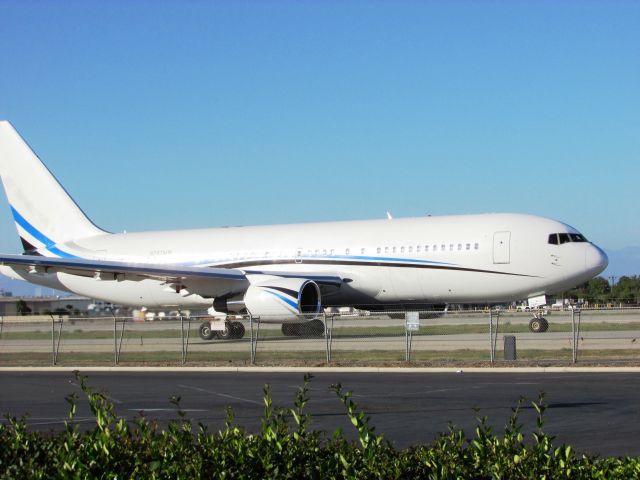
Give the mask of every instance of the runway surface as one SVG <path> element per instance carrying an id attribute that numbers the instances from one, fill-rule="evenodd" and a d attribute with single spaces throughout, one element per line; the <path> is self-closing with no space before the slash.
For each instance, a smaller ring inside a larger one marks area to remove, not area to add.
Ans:
<path id="1" fill-rule="evenodd" d="M 331 432 L 339 426 L 353 438 L 353 428 L 346 417 L 344 407 L 329 387 L 340 381 L 345 389 L 353 391 L 353 398 L 370 417 L 375 429 L 399 447 L 432 441 L 438 433 L 446 430 L 450 420 L 472 435 L 478 415 L 486 415 L 496 431 L 500 432 L 521 395 L 527 399 L 520 418 L 529 437 L 535 426 L 535 413 L 529 404 L 543 391 L 549 407 L 545 416 L 547 432 L 556 435 L 558 443 L 569 443 L 579 451 L 603 455 L 640 455 L 640 402 L 640 376 L 636 373 L 359 373 L 316 373 L 311 385 L 311 400 L 308 405 L 313 427 Z M 233 407 L 237 424 L 253 431 L 258 430 L 263 407 L 262 386 L 271 383 L 274 404 L 285 407 L 292 407 L 295 391 L 302 383 L 302 374 L 253 372 L 149 372 L 145 373 L 111 372 L 89 374 L 89 384 L 107 393 L 120 415 L 133 419 L 140 411 L 164 424 L 170 419 L 177 418 L 177 410 L 167 400 L 172 396 L 181 396 L 181 408 L 196 422 L 202 422 L 214 430 L 223 426 L 226 406 Z M 60 429 L 67 418 L 68 405 L 63 397 L 74 392 L 82 394 L 72 374 L 56 372 L 1 372 L 0 413 L 15 415 L 30 413 L 29 425 L 38 430 Z M 85 400 L 79 403 L 77 422 L 89 426 L 93 421 Z"/>

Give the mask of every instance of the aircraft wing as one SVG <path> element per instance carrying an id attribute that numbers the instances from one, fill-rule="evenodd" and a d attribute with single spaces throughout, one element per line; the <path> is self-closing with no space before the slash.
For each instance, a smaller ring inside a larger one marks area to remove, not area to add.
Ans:
<path id="1" fill-rule="evenodd" d="M 205 296 L 218 295 L 222 292 L 243 290 L 250 282 L 249 276 L 274 276 L 288 278 L 303 278 L 315 281 L 322 285 L 339 286 L 342 282 L 341 277 L 328 274 L 288 272 L 248 271 L 200 266 L 186 266 L 166 264 L 151 264 L 101 260 L 50 257 L 27 255 L 0 254 L 0 265 L 22 270 L 32 274 L 63 273 L 94 278 L 98 280 L 121 280 L 140 281 L 146 279 L 153 279 L 161 281 L 178 289 L 186 288 L 192 293 L 197 293 Z"/>
<path id="2" fill-rule="evenodd" d="M 331 272 L 325 272 L 321 273 L 315 272 L 291 272 L 279 271 L 257 270 L 242 270 L 248 276 L 260 275 L 271 276 L 286 278 L 301 278 L 311 280 L 322 286 L 331 286 L 338 287 L 349 280 L 343 279 L 339 274 Z"/>

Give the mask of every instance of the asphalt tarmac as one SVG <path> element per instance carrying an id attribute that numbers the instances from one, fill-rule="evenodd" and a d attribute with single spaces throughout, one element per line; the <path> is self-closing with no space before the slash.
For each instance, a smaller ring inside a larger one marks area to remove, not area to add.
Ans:
<path id="1" fill-rule="evenodd" d="M 486 416 L 496 432 L 500 433 L 521 396 L 526 398 L 519 416 L 528 438 L 535 429 L 535 412 L 530 403 L 543 391 L 548 407 L 545 414 L 545 431 L 556 436 L 556 443 L 570 443 L 577 451 L 609 456 L 640 455 L 640 375 L 635 373 L 364 373 L 324 372 L 315 375 L 311 383 L 311 399 L 307 408 L 312 417 L 312 426 L 330 433 L 340 426 L 351 439 L 356 437 L 342 405 L 330 385 L 340 382 L 345 390 L 352 391 L 354 400 L 370 417 L 375 429 L 398 447 L 430 442 L 452 422 L 463 428 L 468 435 L 472 435 L 479 416 Z M 88 383 L 94 388 L 105 392 L 121 416 L 132 419 L 141 412 L 163 424 L 178 417 L 177 408 L 168 401 L 171 396 L 180 396 L 180 407 L 194 423 L 201 422 L 212 430 L 224 426 L 226 406 L 233 407 L 235 422 L 253 432 L 258 430 L 263 409 L 263 386 L 270 383 L 275 406 L 292 407 L 295 391 L 303 384 L 301 373 L 232 372 L 110 372 L 88 373 Z M 31 428 L 45 431 L 62 428 L 69 412 L 65 396 L 74 392 L 82 396 L 77 381 L 71 373 L 49 372 L 0 372 L 0 413 L 15 415 L 30 414 L 28 422 Z M 76 421 L 87 428 L 93 423 L 86 400 L 80 399 Z"/>

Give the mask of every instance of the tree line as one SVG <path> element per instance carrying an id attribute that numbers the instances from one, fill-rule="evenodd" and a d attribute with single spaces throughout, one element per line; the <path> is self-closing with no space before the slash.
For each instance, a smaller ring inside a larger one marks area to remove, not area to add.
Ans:
<path id="1" fill-rule="evenodd" d="M 565 293 L 565 297 L 572 300 L 577 303 L 584 302 L 591 304 L 608 304 L 613 303 L 629 305 L 636 305 L 640 304 L 640 276 L 620 276 L 615 283 L 611 284 L 606 278 L 599 276 Z"/>

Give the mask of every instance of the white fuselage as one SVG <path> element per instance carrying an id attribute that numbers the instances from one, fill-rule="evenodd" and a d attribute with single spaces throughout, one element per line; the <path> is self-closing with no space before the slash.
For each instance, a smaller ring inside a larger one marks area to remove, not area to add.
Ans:
<path id="1" fill-rule="evenodd" d="M 57 248 L 68 255 L 88 259 L 138 262 L 148 264 L 204 266 L 235 268 L 247 271 L 324 272 L 336 274 L 346 280 L 341 288 L 322 296 L 322 305 L 355 305 L 362 306 L 401 303 L 475 303 L 511 301 L 564 291 L 589 280 L 606 268 L 607 258 L 600 248 L 586 241 L 550 244 L 548 235 L 559 233 L 579 234 L 576 230 L 563 223 L 536 216 L 515 214 L 483 214 L 379 220 L 112 234 L 99 235 L 59 244 Z M 206 296 L 177 292 L 159 280 L 129 281 L 125 278 L 111 281 L 66 273 L 32 275 L 2 267 L 2 273 L 36 283 L 119 304 L 152 307 L 160 306 L 201 307 L 211 306 L 215 291 Z M 238 285 L 239 293 L 247 285 Z"/>

